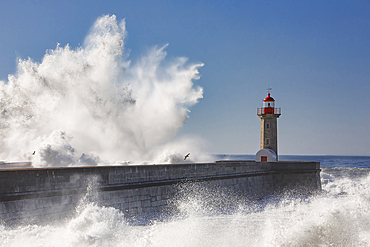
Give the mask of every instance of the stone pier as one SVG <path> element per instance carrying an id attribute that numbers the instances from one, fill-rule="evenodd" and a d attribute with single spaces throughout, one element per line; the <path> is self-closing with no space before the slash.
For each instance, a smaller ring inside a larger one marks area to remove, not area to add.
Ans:
<path id="1" fill-rule="evenodd" d="M 320 175 L 320 162 L 267 162 L 241 161 L 220 161 L 212 163 L 169 164 L 151 165 L 76 167 L 50 168 L 32 168 L 0 169 L 0 222 L 7 224 L 47 222 L 72 217 L 78 204 L 85 201 L 94 202 L 101 206 L 110 206 L 118 209 L 128 216 L 156 214 L 170 214 L 176 212 L 176 202 L 185 196 L 190 197 L 202 193 L 209 193 L 208 197 L 223 199 L 222 203 L 230 205 L 236 200 L 254 200 L 262 198 L 267 195 L 290 193 L 309 194 L 321 190 Z"/>

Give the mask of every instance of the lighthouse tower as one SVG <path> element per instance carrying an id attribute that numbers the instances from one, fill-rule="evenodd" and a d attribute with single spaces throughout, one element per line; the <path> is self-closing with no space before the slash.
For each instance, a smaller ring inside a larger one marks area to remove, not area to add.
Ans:
<path id="1" fill-rule="evenodd" d="M 257 108 L 257 114 L 261 119 L 261 125 L 260 148 L 261 150 L 266 149 L 271 152 L 271 149 L 276 156 L 276 160 L 278 160 L 277 134 L 277 119 L 281 114 L 281 108 L 275 108 L 275 100 L 270 96 L 271 88 L 267 89 L 268 95 L 263 101 L 263 108 Z M 262 161 L 267 161 L 262 158 L 261 162 Z"/>

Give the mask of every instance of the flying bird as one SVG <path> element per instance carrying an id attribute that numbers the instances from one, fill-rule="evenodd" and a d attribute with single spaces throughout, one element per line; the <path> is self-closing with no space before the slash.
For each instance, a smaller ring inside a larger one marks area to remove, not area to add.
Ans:
<path id="1" fill-rule="evenodd" d="M 35 155 L 35 151 L 36 152 L 35 150 L 32 154 L 33 155 Z"/>
<path id="2" fill-rule="evenodd" d="M 189 153 L 185 155 L 184 160 L 186 160 L 190 155 L 190 153 Z"/>

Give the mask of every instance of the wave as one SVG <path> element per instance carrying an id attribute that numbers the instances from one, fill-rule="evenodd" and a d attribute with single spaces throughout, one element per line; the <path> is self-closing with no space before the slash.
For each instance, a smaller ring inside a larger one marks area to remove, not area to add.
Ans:
<path id="1" fill-rule="evenodd" d="M 176 204 L 181 216 L 170 217 L 160 221 L 156 220 L 148 221 L 143 225 L 133 223 L 125 217 L 124 213 L 114 208 L 99 206 L 92 202 L 82 201 L 76 209 L 76 215 L 71 219 L 44 226 L 35 225 L 19 226 L 14 228 L 0 227 L 0 246 L 153 246 L 370 246 L 370 209 L 369 172 L 362 170 L 361 176 L 354 176 L 350 177 L 342 176 L 332 169 L 323 169 L 322 181 L 324 193 L 314 196 L 267 196 L 260 201 L 252 202 L 234 201 L 228 203 L 236 205 L 232 211 L 222 212 L 215 210 L 211 202 L 226 195 L 217 195 L 210 191 L 198 189 L 184 197 L 179 197 Z"/>
<path id="2" fill-rule="evenodd" d="M 125 21 L 117 22 L 115 15 L 106 15 L 97 19 L 86 38 L 83 45 L 74 49 L 67 45 L 63 48 L 59 45 L 53 50 L 48 50 L 40 63 L 34 61 L 30 58 L 18 61 L 17 74 L 8 76 L 8 82 L 0 81 L 0 110 L 2 119 L 0 129 L 0 156 L 2 160 L 14 161 L 25 160 L 32 161 L 34 166 L 61 166 L 139 163 L 144 162 L 175 162 L 185 156 L 188 152 L 192 152 L 191 160 L 201 147 L 199 138 L 174 139 L 178 130 L 188 118 L 189 109 L 203 97 L 203 89 L 192 82 L 200 78 L 198 70 L 203 64 L 189 64 L 186 58 L 181 57 L 169 62 L 164 62 L 166 57 L 165 47 L 153 47 L 148 54 L 134 63 L 124 58 L 124 40 L 126 36 Z"/>

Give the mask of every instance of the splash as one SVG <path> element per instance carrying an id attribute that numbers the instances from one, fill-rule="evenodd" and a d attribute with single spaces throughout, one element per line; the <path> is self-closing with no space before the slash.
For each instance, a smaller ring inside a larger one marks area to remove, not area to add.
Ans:
<path id="1" fill-rule="evenodd" d="M 0 107 L 1 113 L 0 134 L 0 159 L 5 160 L 31 160 L 36 167 L 109 164 L 125 161 L 137 162 L 146 161 L 152 162 L 177 160 L 190 149 L 189 142 L 192 146 L 199 141 L 184 141 L 174 142 L 174 138 L 178 130 L 187 120 L 190 107 L 197 103 L 203 95 L 203 88 L 194 86 L 193 81 L 199 79 L 198 68 L 204 64 L 188 64 L 186 58 L 179 58 L 172 62 L 164 64 L 166 47 L 155 47 L 145 56 L 135 63 L 124 59 L 124 39 L 126 34 L 125 21 L 117 22 L 116 17 L 107 15 L 97 19 L 86 39 L 83 46 L 73 49 L 68 44 L 64 47 L 57 46 L 55 50 L 48 50 L 40 63 L 27 59 L 18 61 L 17 75 L 9 75 L 7 83 L 0 81 Z M 168 150 L 169 143 L 180 148 L 176 150 Z"/>
<path id="2" fill-rule="evenodd" d="M 9 228 L 0 225 L 0 246 L 141 246 L 145 247 L 164 246 L 271 246 L 370 246 L 370 199 L 369 187 L 370 177 L 367 170 L 363 177 L 354 179 L 338 178 L 335 174 L 324 172 L 327 176 L 322 180 L 331 179 L 323 186 L 327 193 L 313 197 L 293 197 L 269 196 L 260 201 L 251 203 L 239 202 L 238 209 L 227 214 L 223 213 L 217 213 L 211 206 L 216 199 L 216 205 L 223 195 L 210 194 L 208 190 L 199 191 L 194 189 L 194 196 L 188 195 L 178 201 L 179 210 L 183 212 L 185 217 L 168 219 L 168 221 L 154 221 L 146 225 L 135 225 L 130 223 L 119 210 L 109 207 L 101 207 L 87 199 L 77 208 L 75 217 L 55 225 L 47 225 L 43 226 L 31 225 Z M 348 194 L 339 194 L 338 186 Z"/>

